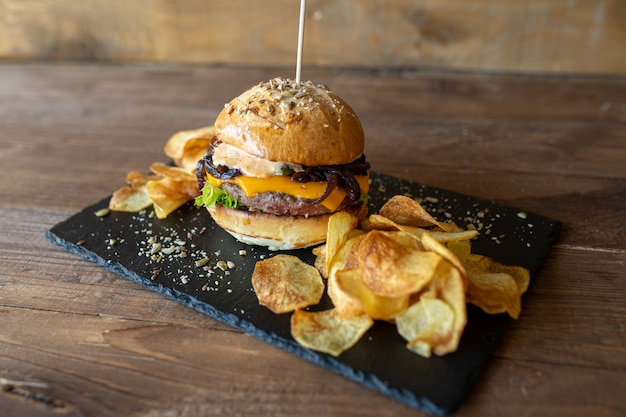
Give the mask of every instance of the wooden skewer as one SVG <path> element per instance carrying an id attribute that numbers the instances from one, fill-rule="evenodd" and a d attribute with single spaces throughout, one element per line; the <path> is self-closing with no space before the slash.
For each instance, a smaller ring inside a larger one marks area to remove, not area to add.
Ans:
<path id="1" fill-rule="evenodd" d="M 300 84 L 301 74 L 302 55 L 303 47 L 304 28 L 305 16 L 306 4 L 306 0 L 301 0 L 300 11 L 299 24 L 298 45 L 297 52 L 296 75 L 296 84 Z"/>

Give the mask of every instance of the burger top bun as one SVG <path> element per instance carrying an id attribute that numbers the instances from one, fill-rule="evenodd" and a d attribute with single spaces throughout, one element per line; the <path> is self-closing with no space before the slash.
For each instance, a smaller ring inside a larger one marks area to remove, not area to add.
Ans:
<path id="1" fill-rule="evenodd" d="M 350 163 L 362 154 L 364 147 L 364 134 L 360 121 L 348 104 L 323 85 L 316 85 L 309 81 L 297 83 L 293 80 L 280 78 L 276 78 L 256 85 L 225 105 L 214 123 L 216 137 L 224 143 L 234 146 L 249 154 L 272 161 L 279 161 L 308 166 L 318 166 Z"/>

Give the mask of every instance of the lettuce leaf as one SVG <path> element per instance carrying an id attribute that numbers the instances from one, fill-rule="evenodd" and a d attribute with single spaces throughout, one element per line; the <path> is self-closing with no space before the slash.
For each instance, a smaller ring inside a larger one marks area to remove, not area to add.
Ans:
<path id="1" fill-rule="evenodd" d="M 353 204 L 364 203 L 365 205 L 369 204 L 369 203 L 371 196 L 368 194 L 361 194 L 358 200 L 353 203 Z"/>
<path id="2" fill-rule="evenodd" d="M 202 189 L 201 194 L 195 198 L 194 203 L 196 206 L 213 208 L 215 204 L 219 204 L 227 208 L 235 209 L 241 206 L 240 202 L 225 191 L 219 188 L 214 188 L 210 183 L 206 183 Z"/>

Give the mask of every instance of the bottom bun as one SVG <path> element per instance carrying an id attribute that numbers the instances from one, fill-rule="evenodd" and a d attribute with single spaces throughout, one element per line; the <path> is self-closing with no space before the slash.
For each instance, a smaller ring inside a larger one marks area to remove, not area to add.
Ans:
<path id="1" fill-rule="evenodd" d="M 328 221 L 332 214 L 305 217 L 301 216 L 280 216 L 264 213 L 255 213 L 243 210 L 230 209 L 220 205 L 207 209 L 211 216 L 218 225 L 238 240 L 247 244 L 265 246 L 272 250 L 285 250 L 308 247 L 326 242 Z M 363 204 L 357 204 L 350 207 L 348 211 L 361 219 L 367 214 L 367 207 Z"/>

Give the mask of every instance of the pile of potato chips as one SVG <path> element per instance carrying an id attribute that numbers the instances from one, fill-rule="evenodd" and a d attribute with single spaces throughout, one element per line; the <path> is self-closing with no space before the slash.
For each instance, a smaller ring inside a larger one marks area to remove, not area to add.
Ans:
<path id="1" fill-rule="evenodd" d="M 261 304 L 281 313 L 292 311 L 291 325 L 292 337 L 305 347 L 337 356 L 354 345 L 377 320 L 394 323 L 398 332 L 407 342 L 407 348 L 422 356 L 443 355 L 456 350 L 467 320 L 466 302 L 473 303 L 489 313 L 507 313 L 516 319 L 520 313 L 521 296 L 528 286 L 529 274 L 525 268 L 503 265 L 490 258 L 471 253 L 471 240 L 479 234 L 476 230 L 462 230 L 453 223 L 439 223 L 413 199 L 399 195 L 391 198 L 381 209 L 379 214 L 372 214 L 359 224 L 357 218 L 345 212 L 335 213 L 329 221 L 326 244 L 315 248 L 317 276 L 309 270 L 306 282 L 291 273 L 300 260 L 292 256 L 288 266 L 271 258 L 258 263 L 253 276 L 253 284 Z M 324 311 L 308 311 L 303 308 L 319 303 L 321 279 L 327 279 L 327 291 L 334 307 Z M 294 297 L 291 292 L 317 294 L 306 303 L 302 297 Z M 259 280 L 260 270 L 266 275 L 272 275 L 272 280 Z M 301 303 L 289 305 L 288 299 L 298 299 Z M 280 303 L 280 312 L 270 306 Z M 311 291 L 302 288 L 311 284 Z"/>
<path id="2" fill-rule="evenodd" d="M 278 255 L 256 263 L 252 283 L 260 304 L 279 314 L 292 312 L 291 323 L 292 337 L 305 347 L 337 356 L 354 345 L 377 320 L 394 323 L 399 334 L 407 341 L 407 348 L 422 356 L 443 355 L 456 350 L 467 320 L 466 304 L 470 302 L 490 314 L 507 313 L 516 319 L 521 311 L 521 296 L 529 286 L 529 271 L 521 267 L 503 265 L 488 257 L 471 253 L 471 242 L 479 233 L 475 230 L 463 230 L 453 223 L 436 221 L 414 198 L 397 195 L 387 201 L 378 214 L 372 214 L 361 222 L 348 213 L 340 212 L 330 217 L 326 243 L 313 249 L 316 258 L 314 267 L 291 255 Z M 126 178 L 127 185 L 115 191 L 108 207 L 115 211 L 137 212 L 153 205 L 157 218 L 164 218 L 200 193 L 194 168 L 208 148 L 213 132 L 213 126 L 178 132 L 169 139 L 164 150 L 177 166 L 154 163 L 150 168 L 153 174 L 145 175 L 133 170 Z M 334 307 L 324 311 L 307 311 L 307 307 L 319 304 L 325 288 Z"/>
<path id="3" fill-rule="evenodd" d="M 127 185 L 114 192 L 109 204 L 109 208 L 114 211 L 131 212 L 138 212 L 152 206 L 158 219 L 163 219 L 187 202 L 199 195 L 198 182 L 195 173 L 196 162 L 201 159 L 208 148 L 213 134 L 213 125 L 196 129 L 177 132 L 168 140 L 164 148 L 165 154 L 172 159 L 177 166 L 173 167 L 160 163 L 154 163 L 149 167 L 154 175 L 144 175 L 137 171 L 129 172 L 126 178 Z"/>

